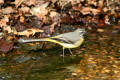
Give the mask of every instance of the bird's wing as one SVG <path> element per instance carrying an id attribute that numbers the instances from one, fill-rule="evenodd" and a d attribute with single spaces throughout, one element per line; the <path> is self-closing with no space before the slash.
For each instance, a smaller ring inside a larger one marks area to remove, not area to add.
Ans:
<path id="1" fill-rule="evenodd" d="M 61 43 L 74 44 L 74 42 L 69 39 L 65 37 L 51 37 L 52 40 L 55 40 Z"/>

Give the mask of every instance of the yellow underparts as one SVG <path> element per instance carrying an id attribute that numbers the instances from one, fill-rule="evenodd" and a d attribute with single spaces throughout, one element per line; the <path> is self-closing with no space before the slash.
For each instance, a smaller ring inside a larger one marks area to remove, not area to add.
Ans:
<path id="1" fill-rule="evenodd" d="M 81 39 L 79 40 L 73 44 L 62 43 L 58 41 L 50 39 L 51 38 L 44 38 L 43 40 L 51 42 L 56 43 L 64 47 L 65 48 L 74 48 L 78 47 L 83 43 L 84 39 L 83 38 L 79 38 Z"/>

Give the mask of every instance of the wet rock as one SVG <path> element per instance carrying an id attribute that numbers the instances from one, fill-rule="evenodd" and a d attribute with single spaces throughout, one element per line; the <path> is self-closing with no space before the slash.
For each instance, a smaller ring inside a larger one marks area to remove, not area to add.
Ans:
<path id="1" fill-rule="evenodd" d="M 23 63 L 31 59 L 31 57 L 29 56 L 21 55 L 17 57 L 12 60 L 12 62 L 17 63 Z"/>

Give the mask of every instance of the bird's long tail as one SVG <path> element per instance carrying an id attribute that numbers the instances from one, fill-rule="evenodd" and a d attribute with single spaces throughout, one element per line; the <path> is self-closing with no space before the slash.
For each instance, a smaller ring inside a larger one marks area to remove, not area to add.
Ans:
<path id="1" fill-rule="evenodd" d="M 18 42 L 21 43 L 25 43 L 34 42 L 45 41 L 49 41 L 49 38 L 42 38 L 40 39 L 18 39 Z"/>

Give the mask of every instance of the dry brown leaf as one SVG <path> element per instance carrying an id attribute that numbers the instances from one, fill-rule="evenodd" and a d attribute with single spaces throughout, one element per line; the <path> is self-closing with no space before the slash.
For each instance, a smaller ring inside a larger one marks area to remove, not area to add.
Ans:
<path id="1" fill-rule="evenodd" d="M 14 4 L 16 5 L 16 9 L 24 0 L 15 0 Z"/>
<path id="2" fill-rule="evenodd" d="M 30 0 L 29 3 L 29 5 L 35 5 L 36 0 Z"/>
<path id="3" fill-rule="evenodd" d="M 13 49 L 13 47 L 14 43 L 9 42 L 2 39 L 0 41 L 0 51 L 4 52 L 5 53 Z"/>
<path id="4" fill-rule="evenodd" d="M 43 4 L 39 6 L 31 8 L 30 13 L 33 15 L 40 15 L 45 16 L 48 12 L 49 11 L 45 8 L 49 5 L 49 1 L 48 3 Z"/>
<path id="5" fill-rule="evenodd" d="M 33 35 L 38 32 L 42 32 L 44 31 L 36 28 L 30 28 L 32 29 L 23 30 L 25 31 L 17 32 L 14 28 L 14 32 L 13 33 L 17 35 L 22 35 L 28 37 L 31 35 Z"/>
<path id="6" fill-rule="evenodd" d="M 91 9 L 92 13 L 95 15 L 99 13 L 100 11 L 100 9 Z"/>
<path id="7" fill-rule="evenodd" d="M 90 7 L 84 7 L 79 11 L 84 15 L 92 13 L 91 12 L 95 15 L 99 13 L 100 11 L 100 9 L 94 9 Z"/>
<path id="8" fill-rule="evenodd" d="M 72 5 L 80 3 L 80 0 L 59 0 L 58 3 L 62 8 L 66 5 L 66 4 L 71 3 Z"/>
<path id="9" fill-rule="evenodd" d="M 103 10 L 105 12 L 107 12 L 109 9 L 110 8 L 104 7 Z"/>
<path id="10" fill-rule="evenodd" d="M 0 27 L 7 26 L 7 22 L 6 21 L 2 19 L 1 21 L 0 19 Z"/>
<path id="11" fill-rule="evenodd" d="M 4 0 L 0 0 L 0 4 L 4 4 Z"/>
<path id="12" fill-rule="evenodd" d="M 9 32 L 7 33 L 12 33 L 13 31 L 10 26 L 5 26 L 4 25 L 3 30 Z"/>
<path id="13" fill-rule="evenodd" d="M 98 28 L 97 31 L 102 33 L 103 31 L 104 33 L 104 29 L 102 29 Z"/>
<path id="14" fill-rule="evenodd" d="M 56 16 L 57 14 L 57 12 L 51 11 L 50 14 L 51 19 L 52 18 Z"/>
<path id="15" fill-rule="evenodd" d="M 98 6 L 101 8 L 103 7 L 103 4 L 104 0 L 99 0 Z"/>
<path id="16" fill-rule="evenodd" d="M 20 10 L 21 11 L 25 13 L 27 13 L 31 10 L 30 9 L 29 7 L 21 7 Z"/>
<path id="17" fill-rule="evenodd" d="M 0 27 L 2 27 L 7 26 L 7 22 L 9 22 L 9 19 L 10 15 L 5 15 L 3 19 L 0 20 Z"/>
<path id="18" fill-rule="evenodd" d="M 96 0 L 88 0 L 88 2 L 87 0 L 88 4 L 92 5 L 97 6 L 97 4 Z"/>
<path id="19" fill-rule="evenodd" d="M 22 0 L 15 0 L 14 3 L 16 5 Z"/>
<path id="20" fill-rule="evenodd" d="M 25 22 L 25 20 L 24 16 L 20 16 L 20 21 L 21 23 Z"/>
<path id="21" fill-rule="evenodd" d="M 50 31 L 51 33 L 54 32 L 54 28 L 57 23 L 58 22 L 54 22 L 54 23 L 50 25 Z"/>
<path id="22" fill-rule="evenodd" d="M 12 7 L 9 7 L 2 9 L 2 13 L 5 14 L 9 14 L 14 12 L 14 9 Z"/>
<path id="23" fill-rule="evenodd" d="M 58 22 L 60 19 L 60 14 L 56 12 L 52 11 L 50 12 L 50 16 L 53 22 Z"/>
<path id="24" fill-rule="evenodd" d="M 84 7 L 79 11 L 84 15 L 89 14 L 91 10 L 90 7 Z"/>

